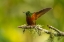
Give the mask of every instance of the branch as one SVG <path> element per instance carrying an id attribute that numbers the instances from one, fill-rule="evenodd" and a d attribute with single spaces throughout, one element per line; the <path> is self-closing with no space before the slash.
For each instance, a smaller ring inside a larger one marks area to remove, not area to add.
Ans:
<path id="1" fill-rule="evenodd" d="M 39 31 L 43 31 L 48 34 L 51 34 L 51 31 L 44 29 L 43 29 L 41 25 L 38 25 L 28 26 L 25 24 L 18 27 L 19 28 L 25 29 L 23 31 L 24 33 L 26 28 L 27 29 L 34 29 Z M 54 33 L 53 31 L 53 35 L 56 36 L 64 36 L 64 32 L 61 31 L 49 25 L 47 25 L 47 27 L 55 31 Z"/>

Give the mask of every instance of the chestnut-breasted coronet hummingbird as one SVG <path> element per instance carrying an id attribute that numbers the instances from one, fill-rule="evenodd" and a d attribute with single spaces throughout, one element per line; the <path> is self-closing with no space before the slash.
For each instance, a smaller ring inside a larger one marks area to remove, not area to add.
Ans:
<path id="1" fill-rule="evenodd" d="M 27 25 L 36 25 L 36 20 L 40 17 L 51 9 L 52 8 L 46 8 L 37 12 L 32 13 L 29 11 L 26 12 L 26 19 Z"/>

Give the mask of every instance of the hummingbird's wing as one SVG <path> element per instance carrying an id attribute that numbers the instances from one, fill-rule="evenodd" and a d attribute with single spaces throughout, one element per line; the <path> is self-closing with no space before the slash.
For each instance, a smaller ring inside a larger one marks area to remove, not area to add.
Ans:
<path id="1" fill-rule="evenodd" d="M 44 14 L 50 10 L 52 8 L 48 8 L 44 9 L 38 12 L 35 12 L 36 16 L 36 20 L 37 19 Z"/>

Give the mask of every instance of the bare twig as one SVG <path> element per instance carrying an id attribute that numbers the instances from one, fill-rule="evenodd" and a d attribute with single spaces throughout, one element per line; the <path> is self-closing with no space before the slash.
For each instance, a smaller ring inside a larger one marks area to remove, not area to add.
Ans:
<path id="1" fill-rule="evenodd" d="M 49 27 L 51 29 L 56 31 L 57 32 L 57 36 L 64 36 L 64 32 L 61 31 L 49 25 L 46 26 Z"/>

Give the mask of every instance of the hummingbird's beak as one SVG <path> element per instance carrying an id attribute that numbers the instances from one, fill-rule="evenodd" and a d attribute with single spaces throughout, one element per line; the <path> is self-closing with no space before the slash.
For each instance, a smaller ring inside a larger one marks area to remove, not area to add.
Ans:
<path id="1" fill-rule="evenodd" d="M 22 13 L 27 13 L 25 12 L 24 12 Z"/>

